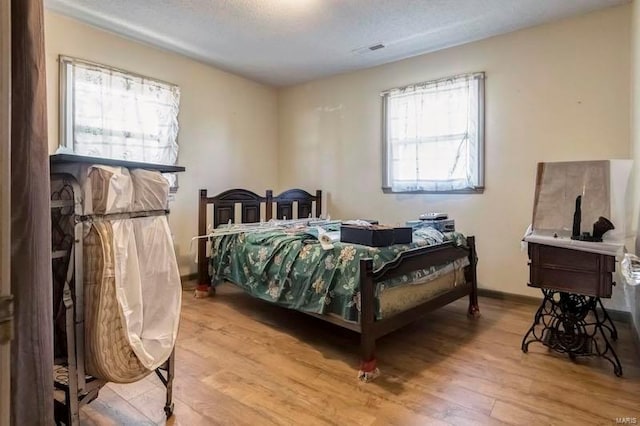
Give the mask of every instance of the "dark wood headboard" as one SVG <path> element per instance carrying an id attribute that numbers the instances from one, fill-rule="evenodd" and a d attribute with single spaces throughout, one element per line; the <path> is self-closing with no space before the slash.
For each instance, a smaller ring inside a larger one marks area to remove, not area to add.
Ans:
<path id="1" fill-rule="evenodd" d="M 290 189 L 274 197 L 272 190 L 267 190 L 265 197 L 244 189 L 233 189 L 225 191 L 212 197 L 207 196 L 207 189 L 200 189 L 198 220 L 198 235 L 207 235 L 207 211 L 209 205 L 213 205 L 213 227 L 217 228 L 220 224 L 236 223 L 235 213 L 236 205 L 240 205 L 241 216 L 239 223 L 250 223 L 261 222 L 261 205 L 265 204 L 265 222 L 273 219 L 273 203 L 276 203 L 276 219 L 293 219 L 294 203 L 297 203 L 297 218 L 303 218 L 312 217 L 313 205 L 315 201 L 315 217 L 320 217 L 322 209 L 322 191 L 317 189 L 315 196 L 301 189 Z M 198 284 L 202 285 L 210 282 L 208 271 L 208 259 L 206 255 L 206 239 L 199 239 L 198 244 Z"/>
<path id="2" fill-rule="evenodd" d="M 269 203 L 276 202 L 276 219 L 292 219 L 294 202 L 297 202 L 297 218 L 305 218 L 312 217 L 312 204 L 315 200 L 315 214 L 313 217 L 319 218 L 321 215 L 321 202 L 322 190 L 317 190 L 315 196 L 301 189 L 291 189 L 281 193 L 275 197 L 272 196 L 272 191 L 267 190 L 267 200 L 272 199 Z"/>
<path id="3" fill-rule="evenodd" d="M 213 204 L 213 227 L 217 228 L 220 224 L 235 223 L 235 207 L 238 203 L 241 207 L 241 223 L 260 222 L 260 212 L 262 203 L 267 203 L 267 198 L 259 195 L 251 191 L 242 189 L 231 189 L 212 197 L 207 197 L 207 190 L 200 190 L 199 217 L 199 231 L 199 235 L 206 233 L 207 205 Z M 267 212 L 267 216 L 270 216 L 270 212 Z M 204 228 L 201 227 L 204 223 Z"/>

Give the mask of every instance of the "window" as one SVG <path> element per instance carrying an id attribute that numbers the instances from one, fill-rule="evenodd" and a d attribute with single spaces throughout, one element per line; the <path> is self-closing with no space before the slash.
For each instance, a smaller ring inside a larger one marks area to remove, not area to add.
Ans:
<path id="1" fill-rule="evenodd" d="M 180 92 L 178 86 L 110 67 L 72 58 L 60 56 L 61 125 L 60 130 L 60 144 L 68 151 L 82 155 L 168 165 L 176 164 L 178 153 L 178 119 Z M 167 176 L 175 187 L 174 176 Z"/>
<path id="2" fill-rule="evenodd" d="M 482 192 L 484 184 L 483 158 L 484 154 L 484 73 L 474 73 L 447 78 L 390 90 L 382 93 L 383 101 L 383 192 Z"/>

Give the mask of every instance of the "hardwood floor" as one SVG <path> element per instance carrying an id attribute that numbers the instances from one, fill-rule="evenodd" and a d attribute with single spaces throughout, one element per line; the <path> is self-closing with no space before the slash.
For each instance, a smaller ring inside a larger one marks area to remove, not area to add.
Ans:
<path id="1" fill-rule="evenodd" d="M 372 383 L 360 383 L 356 377 L 358 362 L 358 337 L 354 334 L 300 313 L 276 307 L 254 299 L 229 286 L 222 286 L 215 298 L 193 299 L 191 292 L 183 292 L 183 312 L 177 347 L 176 377 L 174 390 L 175 414 L 167 423 L 176 425 L 243 424 L 437 425 L 534 424 L 616 424 L 616 418 L 640 418 L 640 362 L 627 324 L 618 324 L 620 339 L 615 345 L 624 368 L 624 378 L 614 377 L 610 363 L 596 359 L 570 361 L 567 357 L 550 354 L 542 345 L 531 344 L 529 355 L 520 351 L 521 340 L 532 320 L 536 306 L 487 298 L 480 298 L 481 319 L 472 321 L 466 317 L 467 301 L 463 299 L 429 315 L 424 319 L 379 340 L 377 355 L 383 375 Z M 164 389 L 154 375 L 131 385 L 109 385 L 101 391 L 99 398 L 81 410 L 84 424 L 164 424 Z"/>

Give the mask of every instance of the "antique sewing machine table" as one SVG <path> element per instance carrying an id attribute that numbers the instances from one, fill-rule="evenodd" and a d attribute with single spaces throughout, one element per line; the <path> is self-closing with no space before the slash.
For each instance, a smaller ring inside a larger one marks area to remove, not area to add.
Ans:
<path id="1" fill-rule="evenodd" d="M 551 349 L 560 353 L 567 353 L 573 361 L 578 357 L 598 356 L 607 360 L 613 365 L 616 376 L 622 376 L 622 366 L 606 334 L 607 331 L 614 342 L 617 338 L 617 330 L 601 301 L 601 297 L 607 298 L 611 297 L 613 282 L 612 275 L 615 270 L 615 256 L 543 244 L 528 242 L 530 274 L 529 286 L 540 288 L 544 296 L 543 300 L 535 315 L 533 323 L 524 337 L 522 343 L 522 351 L 526 353 L 531 342 L 539 342 Z"/>

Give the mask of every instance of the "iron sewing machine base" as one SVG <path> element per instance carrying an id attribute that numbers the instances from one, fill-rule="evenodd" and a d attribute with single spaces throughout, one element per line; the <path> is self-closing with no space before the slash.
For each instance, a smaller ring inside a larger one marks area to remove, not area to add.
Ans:
<path id="1" fill-rule="evenodd" d="M 605 331 L 609 332 L 611 340 L 616 341 L 618 337 L 616 327 L 604 307 L 599 297 L 581 295 L 541 288 L 544 298 L 534 317 L 534 321 L 523 339 L 521 348 L 523 352 L 527 354 L 529 343 L 538 342 L 557 352 L 567 354 L 572 361 L 579 357 L 587 357 L 596 356 L 604 358 L 612 364 L 616 376 L 622 376 L 622 367 L 619 359 L 607 336 Z"/>

